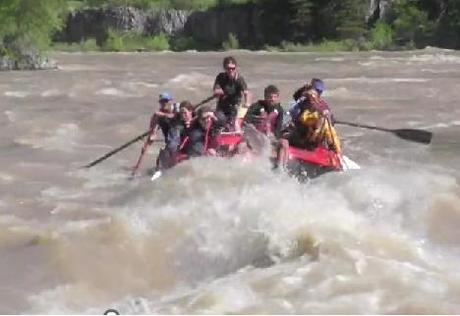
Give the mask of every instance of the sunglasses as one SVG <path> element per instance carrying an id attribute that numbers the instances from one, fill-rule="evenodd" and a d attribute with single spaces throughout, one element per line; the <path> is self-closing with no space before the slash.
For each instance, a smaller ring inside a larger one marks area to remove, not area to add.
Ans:
<path id="1" fill-rule="evenodd" d="M 231 71 L 237 70 L 236 69 L 236 67 L 226 67 L 226 70 Z"/>

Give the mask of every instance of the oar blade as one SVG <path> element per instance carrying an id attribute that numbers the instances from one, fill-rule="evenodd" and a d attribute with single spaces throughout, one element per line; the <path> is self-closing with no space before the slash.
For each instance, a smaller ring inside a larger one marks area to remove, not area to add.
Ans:
<path id="1" fill-rule="evenodd" d="M 430 144 L 433 136 L 433 133 L 425 130 L 409 129 L 398 129 L 393 132 L 399 137 L 403 139 L 415 142 L 426 144 Z"/>

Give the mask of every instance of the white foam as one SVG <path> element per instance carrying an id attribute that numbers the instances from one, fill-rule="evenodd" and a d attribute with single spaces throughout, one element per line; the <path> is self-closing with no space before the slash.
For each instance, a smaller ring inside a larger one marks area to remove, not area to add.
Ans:
<path id="1" fill-rule="evenodd" d="M 16 216 L 9 214 L 0 214 L 0 224 L 9 225 L 9 226 L 16 225 L 20 225 L 24 224 L 24 221 L 20 218 Z M 1 204 L 0 206 L 4 206 L 6 205 L 2 200 L 1 202 L 0 200 Z"/>
<path id="2" fill-rule="evenodd" d="M 404 78 L 384 77 L 374 78 L 361 76 L 363 77 L 350 77 L 346 78 L 334 79 L 335 78 L 328 79 L 328 81 L 343 82 L 354 82 L 361 83 L 378 84 L 394 82 L 413 83 L 423 83 L 431 81 L 431 79 L 419 78 Z"/>
<path id="3" fill-rule="evenodd" d="M 105 88 L 97 91 L 96 94 L 102 95 L 117 96 L 123 96 L 124 94 L 121 90 L 114 88 Z"/>
<path id="4" fill-rule="evenodd" d="M 103 225 L 105 225 L 111 222 L 111 218 L 106 217 L 108 218 L 92 219 L 87 220 L 69 221 L 65 223 L 66 224 L 60 226 L 60 227 L 55 231 L 59 233 L 80 232 L 90 228 L 97 227 Z"/>
<path id="5" fill-rule="evenodd" d="M 112 96 L 125 97 L 136 97 L 138 96 L 135 90 L 133 93 L 129 93 L 123 90 L 117 88 L 111 87 L 110 88 L 106 88 L 100 89 L 95 92 L 96 95 Z"/>
<path id="6" fill-rule="evenodd" d="M 20 98 L 24 98 L 30 95 L 30 93 L 26 91 L 8 91 L 3 94 L 8 97 Z"/>
<path id="7" fill-rule="evenodd" d="M 425 126 L 424 128 L 428 129 L 443 128 L 448 128 L 458 126 L 460 126 L 460 121 L 458 120 L 453 120 L 455 121 L 445 122 L 440 122 L 438 123 Z"/>
<path id="8" fill-rule="evenodd" d="M 0 172 L 0 179 L 6 182 L 10 182 L 13 181 L 14 177 L 11 175 L 6 173 Z"/>
<path id="9" fill-rule="evenodd" d="M 134 88 L 141 87 L 145 87 L 150 89 L 157 88 L 159 84 L 146 82 L 140 81 L 131 81 L 133 82 L 128 82 L 127 85 Z"/>
<path id="10" fill-rule="evenodd" d="M 80 137 L 79 128 L 77 124 L 73 123 L 63 123 L 55 130 L 51 134 L 51 135 L 43 139 L 43 143 L 42 144 L 44 148 L 70 152 L 72 152 L 78 144 Z"/>
<path id="11" fill-rule="evenodd" d="M 78 125 L 74 123 L 62 123 L 55 129 L 37 130 L 30 130 L 30 133 L 22 136 L 14 140 L 18 143 L 31 146 L 34 148 L 42 148 L 52 150 L 57 150 L 67 152 L 72 152 L 78 144 L 80 138 L 79 129 Z"/>
<path id="12" fill-rule="evenodd" d="M 80 199 L 88 195 L 88 193 L 81 190 L 76 191 L 72 190 L 68 190 L 60 187 L 53 186 L 48 188 L 41 191 L 41 195 L 43 199 L 50 200 L 55 200 L 64 199 L 68 200 L 75 199 Z"/>
<path id="13" fill-rule="evenodd" d="M 351 99 L 364 100 L 368 100 L 370 101 L 375 99 L 375 96 L 354 90 L 350 90 L 344 87 L 337 87 L 339 88 L 326 90 L 324 94 L 325 97 L 333 97 Z"/>
<path id="14" fill-rule="evenodd" d="M 427 64 L 425 63 L 436 64 L 460 64 L 460 56 L 448 55 L 440 53 L 436 53 L 438 54 L 429 54 L 417 55 L 413 56 L 408 59 L 408 64 L 417 63 L 422 63 Z"/>
<path id="15" fill-rule="evenodd" d="M 320 61 L 337 62 L 342 62 L 346 59 L 345 58 L 335 57 L 318 57 L 320 58 L 315 58 L 315 61 Z"/>
<path id="16" fill-rule="evenodd" d="M 212 85 L 214 79 L 209 76 L 196 72 L 192 72 L 187 74 L 180 74 L 168 81 L 166 86 L 175 85 L 180 85 L 180 88 L 190 90 L 192 91 L 197 90 L 198 87 L 208 86 Z"/>
<path id="17" fill-rule="evenodd" d="M 10 122 L 15 122 L 17 117 L 16 113 L 12 111 L 8 111 L 8 110 L 4 112 Z"/>
<path id="18" fill-rule="evenodd" d="M 47 90 L 41 93 L 41 96 L 44 97 L 53 97 L 61 95 L 61 92 L 57 89 L 49 89 L 51 90 Z"/>

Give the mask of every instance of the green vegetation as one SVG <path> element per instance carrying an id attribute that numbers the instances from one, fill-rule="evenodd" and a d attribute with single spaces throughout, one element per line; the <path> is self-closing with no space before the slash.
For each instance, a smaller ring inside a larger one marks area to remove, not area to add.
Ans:
<path id="1" fill-rule="evenodd" d="M 304 43 L 296 43 L 284 41 L 278 46 L 273 46 L 267 45 L 263 48 L 269 51 L 286 52 L 329 52 L 352 51 L 367 50 L 371 49 L 370 46 L 363 46 L 366 45 L 371 45 L 367 42 L 363 44 L 357 41 L 348 39 L 346 40 L 324 40 L 320 42 L 303 44 Z"/>
<path id="2" fill-rule="evenodd" d="M 99 51 L 101 50 L 100 46 L 98 46 L 95 39 L 88 39 L 88 40 L 80 42 L 81 43 L 63 43 L 59 42 L 55 43 L 52 44 L 52 49 L 57 51 L 70 52 L 92 52 Z"/>
<path id="3" fill-rule="evenodd" d="M 422 9 L 414 5 L 408 0 L 401 0 L 395 9 L 396 18 L 393 22 L 393 27 L 396 38 L 400 43 L 413 43 L 418 46 L 421 47 L 425 46 L 428 42 L 433 33 L 435 25 L 434 26 L 434 21 L 430 21 L 428 17 L 428 12 L 423 11 Z"/>
<path id="4" fill-rule="evenodd" d="M 222 44 L 222 48 L 225 50 L 232 50 L 239 49 L 239 42 L 237 36 L 233 33 L 229 33 L 228 36 L 227 40 L 225 40 Z"/>
<path id="5" fill-rule="evenodd" d="M 108 36 L 108 38 L 104 44 L 101 50 L 108 51 L 125 51 L 129 52 L 138 51 L 160 51 L 169 50 L 169 42 L 167 37 L 163 32 L 155 36 L 142 36 L 137 34 L 131 33 L 122 33 L 110 30 Z"/>
<path id="6" fill-rule="evenodd" d="M 63 16 L 65 4 L 64 0 L 3 0 L 0 9 L 0 55 L 6 55 L 16 59 L 21 59 L 25 53 L 32 54 L 48 48 L 51 41 L 50 36 L 53 32 L 60 29 L 63 24 Z"/>
<path id="7" fill-rule="evenodd" d="M 383 22 L 379 21 L 370 32 L 370 40 L 373 48 L 380 50 L 384 50 L 391 49 L 393 45 L 393 31 L 390 25 L 387 24 Z"/>

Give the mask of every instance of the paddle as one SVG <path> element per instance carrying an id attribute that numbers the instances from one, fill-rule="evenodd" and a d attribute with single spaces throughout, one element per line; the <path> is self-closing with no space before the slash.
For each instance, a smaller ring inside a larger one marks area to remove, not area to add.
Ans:
<path id="1" fill-rule="evenodd" d="M 156 133 L 156 129 L 155 131 L 151 131 L 151 129 L 147 135 L 147 139 L 145 141 L 143 146 L 141 150 L 141 153 L 136 164 L 133 168 L 131 175 L 134 176 L 141 163 L 148 146 L 150 145 L 149 137 L 150 138 Z"/>
<path id="2" fill-rule="evenodd" d="M 86 165 L 82 167 L 85 168 L 89 168 L 103 161 L 122 150 L 134 143 L 140 140 L 146 136 L 150 133 L 150 129 L 142 134 L 129 141 L 121 146 L 109 152 L 101 157 Z M 214 95 L 205 99 L 194 106 L 195 110 L 202 105 L 214 99 Z M 141 159 L 143 158 L 139 157 L 137 167 L 139 167 Z M 141 153 L 142 157 L 145 152 L 144 147 Z"/>
<path id="3" fill-rule="evenodd" d="M 205 104 L 206 103 L 207 103 L 215 98 L 215 96 L 213 95 L 209 97 L 199 103 L 195 105 L 194 106 L 194 110 L 198 109 L 200 106 Z"/>
<path id="4" fill-rule="evenodd" d="M 140 155 L 137 162 L 132 171 L 132 176 L 134 176 L 140 166 L 145 153 L 147 148 L 150 144 L 148 139 L 147 139 L 144 144 L 141 150 L 141 154 Z M 203 100 L 194 106 L 194 111 L 202 105 L 214 99 L 214 95 Z"/>
<path id="5" fill-rule="evenodd" d="M 367 125 L 342 121 L 333 121 L 338 124 L 346 125 L 361 128 L 376 130 L 393 133 L 395 135 L 401 138 L 406 140 L 425 144 L 429 144 L 432 139 L 433 133 L 425 130 L 413 129 L 391 129 Z"/>
<path id="6" fill-rule="evenodd" d="M 138 141 L 146 136 L 150 133 L 150 130 L 138 136 L 121 146 L 111 151 L 103 156 L 92 162 L 82 167 L 86 168 L 89 168 L 101 162 L 120 151 L 134 143 Z"/>

